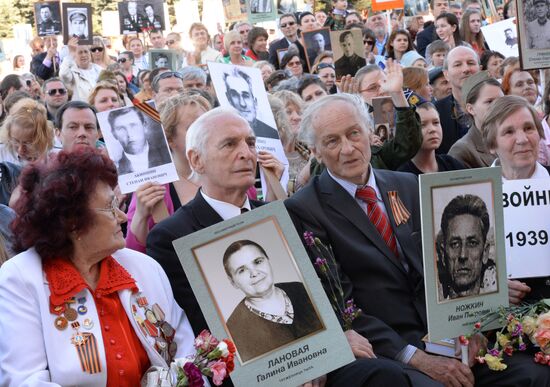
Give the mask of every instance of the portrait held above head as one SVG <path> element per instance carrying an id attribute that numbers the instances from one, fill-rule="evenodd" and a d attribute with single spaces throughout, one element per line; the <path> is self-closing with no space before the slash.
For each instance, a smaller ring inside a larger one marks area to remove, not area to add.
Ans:
<path id="1" fill-rule="evenodd" d="M 278 131 L 258 118 L 259 109 L 257 97 L 254 90 L 251 76 L 242 69 L 233 65 L 232 68 L 225 68 L 222 77 L 225 91 L 225 95 L 230 105 L 238 111 L 239 115 L 247 120 L 257 137 L 279 139 Z"/>
<path id="2" fill-rule="evenodd" d="M 38 36 L 60 35 L 62 27 L 59 19 L 60 13 L 60 8 L 59 3 L 52 2 L 50 3 L 35 3 L 35 13 L 36 21 L 38 32 Z"/>
<path id="3" fill-rule="evenodd" d="M 119 12 L 121 34 L 129 34 L 137 32 L 141 32 L 144 25 L 144 21 L 145 19 L 144 15 L 138 12 L 138 2 L 130 0 L 132 1 L 120 2 L 118 4 L 118 14 Z"/>
<path id="4" fill-rule="evenodd" d="M 262 246 L 251 240 L 240 240 L 232 243 L 225 251 L 223 258 L 223 265 L 229 281 L 233 287 L 242 291 L 245 297 L 234 309 L 227 321 L 227 326 L 237 348 L 238 353 L 242 361 L 246 362 L 323 328 L 305 288 L 302 282 L 274 283 L 273 265 L 278 261 L 274 256 L 270 258 Z"/>
<path id="5" fill-rule="evenodd" d="M 495 257 L 491 257 L 491 243 L 488 234 L 491 226 L 489 214 L 485 203 L 479 196 L 468 194 L 455 197 L 445 206 L 441 219 L 441 230 L 437 237 L 437 242 L 439 289 L 439 301 L 495 292 L 497 289 Z"/>
<path id="6" fill-rule="evenodd" d="M 30 352 L 16 340 L 1 340 L 0 345 L 0 379 L 5 386 L 38 385 L 86 385 L 91 386 L 120 385 L 121 375 L 131 386 L 139 386 L 150 366 L 167 368 L 174 358 L 192 354 L 194 336 L 184 311 L 174 301 L 169 282 L 162 268 L 148 256 L 126 248 L 121 227 L 127 217 L 120 209 L 116 193 L 117 173 L 113 163 L 103 152 L 87 147 L 71 152 L 62 151 L 51 156 L 47 162 L 34 163 L 23 171 L 20 180 L 22 192 L 15 205 L 16 218 L 14 224 L 18 254 L 0 267 L 0 315 L 8 313 L 15 319 L 0 318 L 0 330 L 11 338 L 24 337 L 34 346 Z M 146 324 L 144 329 L 143 321 L 154 320 L 155 324 Z"/>
<path id="7" fill-rule="evenodd" d="M 68 33 L 69 37 L 76 37 L 83 40 L 88 39 L 88 22 L 87 9 L 83 8 L 68 8 Z"/>
<path id="8" fill-rule="evenodd" d="M 337 41 L 340 49 L 341 55 L 338 59 L 335 55 L 335 65 L 337 79 L 348 74 L 354 76 L 358 70 L 366 64 L 363 41 L 362 39 L 361 32 L 357 29 L 347 31 L 339 32 L 331 32 L 331 38 L 333 42 Z"/>
<path id="9" fill-rule="evenodd" d="M 139 172 L 172 162 L 171 161 L 170 155 L 162 129 L 162 126 L 146 116 L 143 112 L 133 107 L 127 107 L 99 114 L 100 123 L 104 119 L 108 122 L 108 126 L 101 126 L 106 134 L 110 129 L 112 137 L 117 140 L 123 151 L 121 156 L 117 163 L 118 174 L 122 175 L 130 173 Z M 112 148 L 108 144 L 108 149 Z"/>

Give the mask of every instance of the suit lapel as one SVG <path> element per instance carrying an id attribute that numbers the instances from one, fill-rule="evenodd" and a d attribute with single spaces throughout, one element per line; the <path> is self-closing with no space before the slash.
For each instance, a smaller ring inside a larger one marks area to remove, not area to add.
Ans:
<path id="1" fill-rule="evenodd" d="M 199 188 L 196 195 L 191 204 L 193 214 L 198 223 L 202 228 L 206 228 L 213 225 L 223 221 L 221 217 L 206 201 L 203 197 Z"/>
<path id="2" fill-rule="evenodd" d="M 326 170 L 320 175 L 320 183 L 321 191 L 324 196 L 327 203 L 333 210 L 341 214 L 347 219 L 369 239 L 400 271 L 405 272 L 404 267 L 400 264 L 383 239 L 376 228 L 369 220 L 363 209 L 359 205 L 337 182 L 332 179 Z"/>
<path id="3" fill-rule="evenodd" d="M 403 253 L 406 257 L 408 263 L 413 265 L 415 270 L 419 273 L 424 273 L 419 261 L 407 253 L 410 251 L 415 251 L 416 247 L 412 242 L 410 227 L 407 227 L 407 223 L 398 226 L 396 225 L 389 201 L 388 192 L 391 191 L 398 191 L 397 187 L 391 185 L 391 180 L 386 178 L 385 174 L 379 170 L 375 175 L 378 188 L 381 193 L 382 198 L 387 211 L 388 217 L 395 235 L 401 247 Z"/>

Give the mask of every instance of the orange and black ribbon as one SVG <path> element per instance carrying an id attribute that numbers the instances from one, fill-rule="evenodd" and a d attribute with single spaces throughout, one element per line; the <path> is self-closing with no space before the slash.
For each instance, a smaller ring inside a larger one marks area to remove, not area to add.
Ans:
<path id="1" fill-rule="evenodd" d="M 161 123 L 160 119 L 160 115 L 158 111 L 154 108 L 148 104 L 144 102 L 140 103 L 136 103 L 134 106 L 148 116 L 157 122 Z"/>
<path id="2" fill-rule="evenodd" d="M 75 344 L 76 349 L 78 354 L 81 365 L 83 371 L 88 373 L 93 374 L 101 372 L 101 367 L 97 343 L 95 336 L 91 333 L 81 333 L 84 338 L 81 344 Z"/>
<path id="3" fill-rule="evenodd" d="M 399 197 L 397 191 L 388 191 L 387 193 L 393 217 L 397 226 L 406 223 L 410 217 L 410 213 L 405 206 Z"/>

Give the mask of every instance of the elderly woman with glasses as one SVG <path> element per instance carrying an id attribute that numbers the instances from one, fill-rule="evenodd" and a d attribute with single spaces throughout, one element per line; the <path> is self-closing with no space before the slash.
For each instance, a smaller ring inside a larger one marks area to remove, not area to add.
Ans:
<path id="1" fill-rule="evenodd" d="M 291 46 L 285 54 L 281 60 L 280 64 L 280 68 L 289 71 L 293 76 L 298 78 L 302 76 L 304 72 L 304 63 L 300 57 L 299 51 L 295 46 Z"/>
<path id="2" fill-rule="evenodd" d="M 10 112 L 3 124 L 0 134 L 1 141 L 0 146 L 0 162 L 10 162 L 20 166 L 34 161 L 48 153 L 53 147 L 54 132 L 50 122 L 47 119 L 47 113 L 44 104 L 29 98 L 24 98 L 17 102 L 10 110 Z"/>
<path id="3" fill-rule="evenodd" d="M 67 385 L 94 386 L 117 385 L 139 386 L 150 366 L 167 368 L 174 357 L 186 356 L 193 352 L 193 334 L 185 314 L 174 300 L 169 282 L 162 268 L 148 256 L 126 248 L 120 225 L 126 221 L 126 215 L 119 209 L 114 190 L 117 184 L 117 171 L 112 161 L 100 151 L 85 146 L 71 153 L 63 151 L 54 155 L 46 162 L 34 163 L 24 170 L 20 179 L 23 194 L 15 204 L 16 218 L 13 223 L 16 250 L 22 252 L 4 263 L 0 270 L 0 315 L 12 317 L 0 319 L 0 331 L 11 340 L 2 340 L 0 344 L 0 379 L 5 386 L 37 385 Z"/>

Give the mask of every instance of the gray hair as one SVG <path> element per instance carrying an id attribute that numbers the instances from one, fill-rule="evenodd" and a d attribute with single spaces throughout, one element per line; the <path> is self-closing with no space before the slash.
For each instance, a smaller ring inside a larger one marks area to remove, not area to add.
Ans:
<path id="1" fill-rule="evenodd" d="M 206 150 L 206 146 L 209 140 L 212 129 L 219 131 L 224 129 L 211 123 L 221 116 L 230 116 L 239 120 L 241 120 L 249 127 L 248 121 L 241 117 L 236 109 L 228 107 L 219 107 L 206 112 L 194 121 L 188 129 L 186 135 L 186 151 L 188 156 L 190 150 L 193 150 L 200 155 L 204 155 Z"/>
<path id="2" fill-rule="evenodd" d="M 248 25 L 250 28 L 254 27 L 250 23 L 246 21 L 242 21 L 235 24 L 232 30 L 234 31 L 238 31 L 238 27 L 239 28 L 244 25 Z"/>
<path id="3" fill-rule="evenodd" d="M 206 85 L 207 81 L 207 75 L 205 71 L 198 67 L 192 66 L 186 66 L 184 67 L 178 71 L 182 76 L 182 81 L 186 81 L 190 80 L 199 79 Z"/>
<path id="4" fill-rule="evenodd" d="M 479 57 L 477 53 L 470 47 L 466 46 L 457 46 L 455 47 L 449 51 L 445 57 L 443 67 L 444 70 L 448 70 L 448 59 L 451 55 L 454 52 L 458 50 L 463 49 L 470 51 L 473 55 L 479 65 Z"/>
<path id="5" fill-rule="evenodd" d="M 302 115 L 302 120 L 300 126 L 299 139 L 309 146 L 314 148 L 316 140 L 316 129 L 312 123 L 318 122 L 320 115 L 326 112 L 330 114 L 331 110 L 331 105 L 339 101 L 344 103 L 353 109 L 358 117 L 358 124 L 368 133 L 372 132 L 373 126 L 372 120 L 365 106 L 364 102 L 360 96 L 346 93 L 328 95 L 323 97 L 308 105 Z"/>

